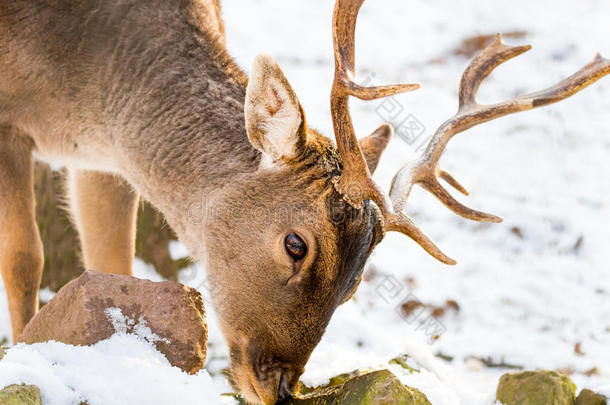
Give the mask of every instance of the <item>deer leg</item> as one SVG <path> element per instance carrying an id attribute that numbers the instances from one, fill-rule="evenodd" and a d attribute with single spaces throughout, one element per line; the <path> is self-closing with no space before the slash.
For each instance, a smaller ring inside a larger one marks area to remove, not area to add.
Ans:
<path id="1" fill-rule="evenodd" d="M 34 144 L 27 134 L 10 125 L 0 125 L 0 268 L 7 296 L 12 329 L 12 337 L 14 341 L 38 310 L 38 291 L 40 284 L 44 260 L 42 244 L 35 218 L 35 208 L 32 152 Z"/>
<path id="2" fill-rule="evenodd" d="M 69 189 L 71 206 L 76 225 L 80 235 L 85 267 L 91 269 L 107 273 L 131 275 L 135 251 L 136 221 L 139 196 L 128 183 L 116 175 L 95 171 L 71 170 L 69 178 Z"/>

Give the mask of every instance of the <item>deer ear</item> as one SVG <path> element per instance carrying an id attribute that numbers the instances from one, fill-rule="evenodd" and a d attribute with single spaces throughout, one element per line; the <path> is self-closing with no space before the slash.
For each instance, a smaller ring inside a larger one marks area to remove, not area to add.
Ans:
<path id="1" fill-rule="evenodd" d="M 274 160 L 288 160 L 296 158 L 306 142 L 306 134 L 304 113 L 295 93 L 278 65 L 269 55 L 258 55 L 254 61 L 246 92 L 245 109 L 245 117 L 247 134 L 250 142 L 255 148 L 268 155 Z"/>
<path id="2" fill-rule="evenodd" d="M 375 170 L 378 164 L 382 154 L 391 139 L 393 132 L 393 127 L 387 124 L 383 124 L 371 134 L 359 140 L 359 144 L 367 163 L 371 175 Z"/>

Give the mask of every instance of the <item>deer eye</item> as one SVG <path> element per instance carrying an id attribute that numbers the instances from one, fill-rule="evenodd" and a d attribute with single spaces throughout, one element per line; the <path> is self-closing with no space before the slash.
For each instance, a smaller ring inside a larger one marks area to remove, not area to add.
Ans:
<path id="1" fill-rule="evenodd" d="M 291 258 L 296 262 L 297 262 L 303 259 L 307 253 L 307 244 L 296 234 L 292 233 L 287 235 L 284 242 L 286 251 Z"/>

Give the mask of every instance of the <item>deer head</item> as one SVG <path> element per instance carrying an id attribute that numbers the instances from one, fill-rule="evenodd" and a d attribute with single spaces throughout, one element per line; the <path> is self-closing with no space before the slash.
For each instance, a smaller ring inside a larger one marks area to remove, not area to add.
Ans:
<path id="1" fill-rule="evenodd" d="M 258 56 L 254 63 L 246 92 L 245 115 L 247 134 L 251 144 L 261 152 L 260 168 L 255 174 L 222 189 L 222 213 L 206 224 L 207 263 L 210 281 L 222 328 L 230 348 L 233 378 L 248 402 L 272 404 L 292 395 L 311 352 L 320 340 L 335 309 L 355 292 L 368 256 L 388 231 L 398 231 L 408 236 L 443 263 L 454 264 L 403 212 L 411 188 L 416 183 L 431 193 L 456 214 L 472 220 L 498 222 L 501 218 L 467 208 L 452 197 L 440 183 L 439 177 L 466 195 L 465 189 L 449 174 L 438 167 L 438 161 L 449 139 L 459 132 L 501 116 L 545 105 L 567 98 L 610 72 L 610 61 L 599 57 L 572 76 L 545 90 L 487 106 L 476 103 L 476 92 L 482 81 L 501 63 L 528 50 L 528 46 L 511 47 L 502 43 L 500 36 L 474 59 L 461 78 L 458 113 L 441 125 L 420 158 L 405 165 L 395 177 L 388 195 L 376 185 L 371 176 L 392 134 L 392 128 L 384 124 L 371 135 L 358 141 L 352 125 L 348 104 L 349 96 L 370 100 L 417 89 L 418 85 L 408 84 L 363 88 L 354 81 L 354 34 L 357 15 L 363 0 L 337 0 L 333 17 L 335 76 L 331 94 L 331 108 L 336 146 L 318 132 L 308 127 L 303 110 L 293 90 L 277 64 L 267 56 Z"/>
<path id="2" fill-rule="evenodd" d="M 341 160 L 330 140 L 307 126 L 302 109 L 293 91 L 276 63 L 266 56 L 258 56 L 254 62 L 247 90 L 245 111 L 248 136 L 252 145 L 262 152 L 260 167 L 254 176 L 244 178 L 243 183 L 228 185 L 223 194 L 222 214 L 206 225 L 207 264 L 209 277 L 221 325 L 230 347 L 233 379 L 248 401 L 271 403 L 288 396 L 294 391 L 309 356 L 321 338 L 334 310 L 352 295 L 358 284 L 366 259 L 383 236 L 379 214 L 374 204 L 366 202 L 358 210 L 347 204 L 333 186 L 332 179 L 341 174 Z M 391 127 L 383 126 L 361 142 L 372 172 L 390 137 Z"/>

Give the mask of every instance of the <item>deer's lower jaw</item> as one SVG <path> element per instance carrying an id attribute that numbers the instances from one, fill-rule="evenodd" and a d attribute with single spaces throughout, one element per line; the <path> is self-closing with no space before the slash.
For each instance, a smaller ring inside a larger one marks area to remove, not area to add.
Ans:
<path id="1" fill-rule="evenodd" d="M 249 404 L 264 404 L 261 398 L 256 391 L 256 390 L 250 379 L 250 375 L 247 373 L 247 377 L 243 385 L 245 385 L 243 388 L 238 382 L 237 387 L 239 391 Z"/>
<path id="2" fill-rule="evenodd" d="M 240 347 L 233 346 L 231 353 L 231 370 L 235 387 L 249 404 L 258 404 L 272 405 L 284 399 L 290 398 L 296 386 L 296 382 L 301 373 L 290 371 L 292 366 L 273 360 L 272 356 L 260 349 L 243 338 Z"/>

